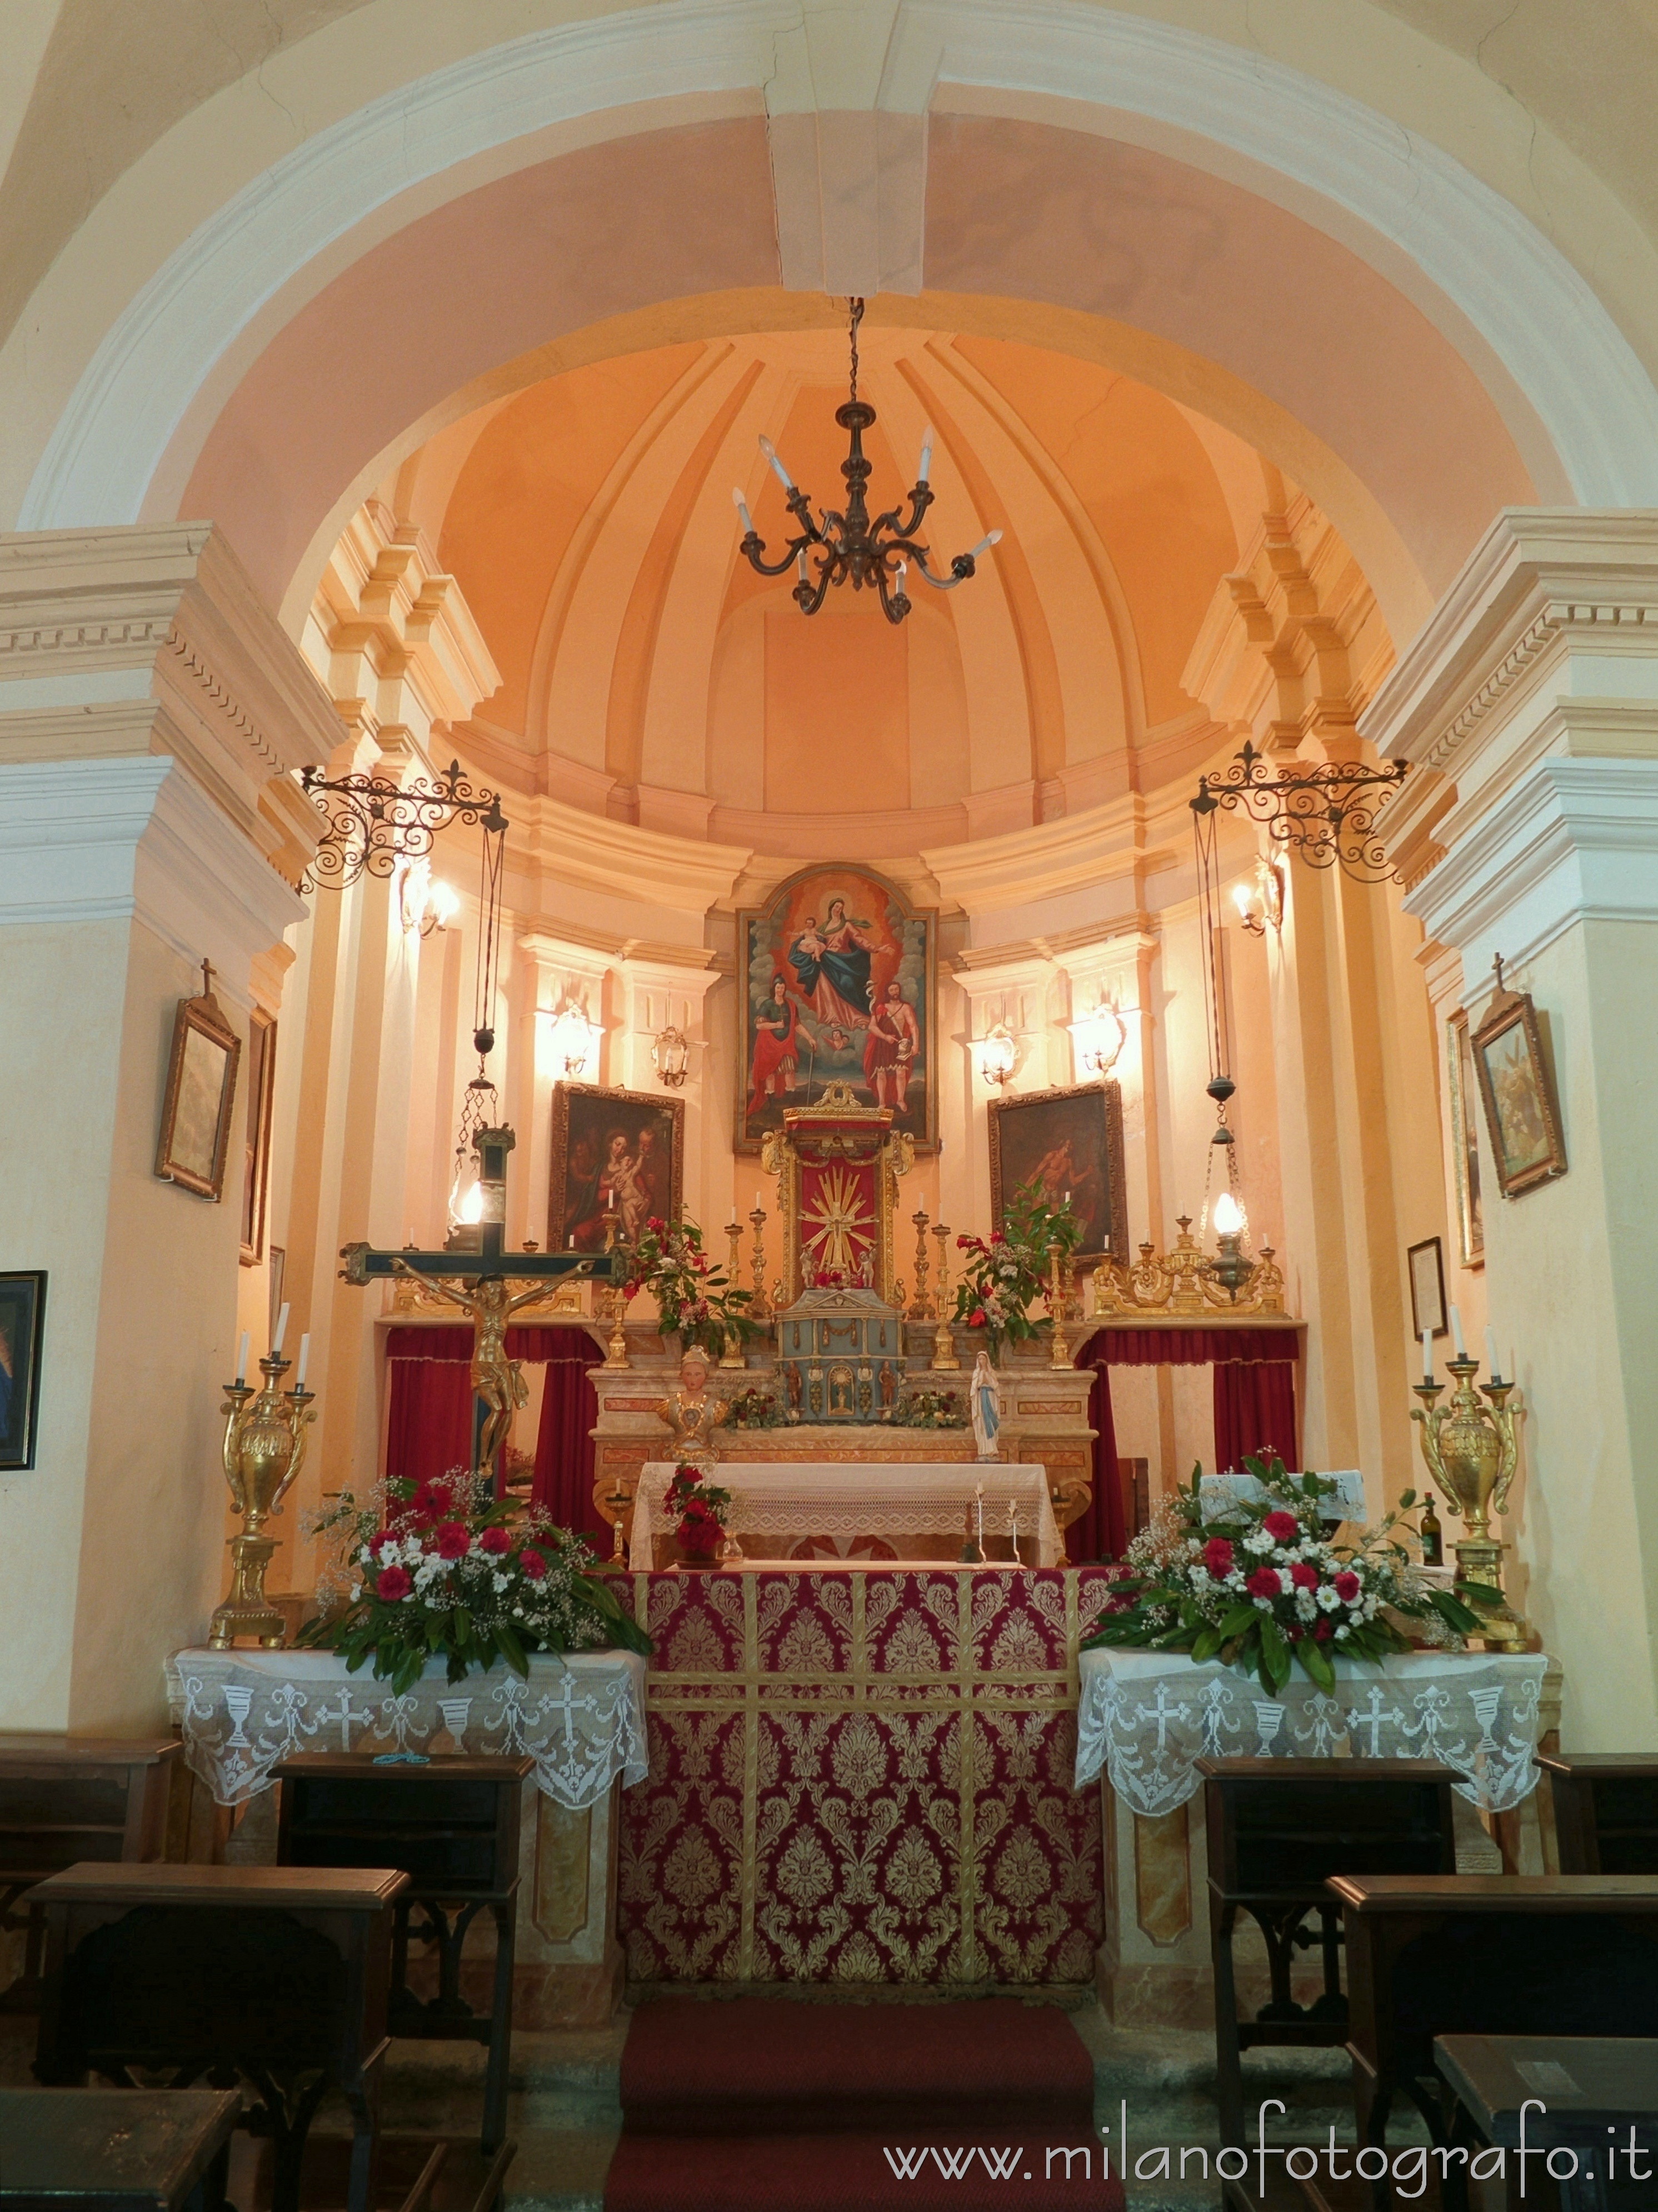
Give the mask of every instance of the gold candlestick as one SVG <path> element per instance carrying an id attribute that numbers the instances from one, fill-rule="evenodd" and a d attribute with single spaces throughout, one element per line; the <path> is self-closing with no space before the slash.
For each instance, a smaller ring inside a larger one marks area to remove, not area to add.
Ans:
<path id="1" fill-rule="evenodd" d="M 1071 1364 L 1065 1320 L 1065 1295 L 1061 1275 L 1062 1246 L 1057 1240 L 1050 1243 L 1047 1248 L 1049 1267 L 1048 1285 L 1046 1296 L 1052 1330 L 1050 1367 L 1056 1370 L 1067 1370 Z"/>
<path id="2" fill-rule="evenodd" d="M 610 1510 L 613 1527 L 613 1547 L 610 1560 L 602 1563 L 601 1571 L 625 1571 L 627 1563 L 623 1522 L 631 1500 L 629 1492 L 619 1484 L 605 1495 L 604 1503 Z"/>
<path id="3" fill-rule="evenodd" d="M 1467 1534 L 1455 1544 L 1459 1580 L 1492 1589 L 1503 1601 L 1499 1609 L 1480 1609 L 1485 1648 L 1498 1651 L 1523 1651 L 1529 1648 L 1528 1626 L 1508 1604 L 1503 1592 L 1502 1559 L 1505 1546 L 1491 1533 L 1491 1514 L 1504 1515 L 1516 1463 L 1515 1410 L 1508 1404 L 1514 1384 L 1497 1380 L 1483 1389 L 1489 1405 L 1482 1407 L 1473 1383 L 1479 1362 L 1463 1357 L 1447 1363 L 1455 1384 L 1448 1407 L 1436 1404 L 1444 1386 L 1430 1381 L 1412 1386 L 1421 1404 L 1411 1418 L 1420 1424 L 1422 1455 L 1436 1486 L 1465 1526 Z"/>
<path id="4" fill-rule="evenodd" d="M 624 1369 L 630 1366 L 625 1327 L 625 1319 L 629 1298 L 625 1281 L 613 1281 L 609 1287 L 610 1331 L 607 1342 L 604 1367 L 610 1369 Z M 606 1215 L 606 1253 L 614 1256 L 618 1249 L 617 1235 L 619 1225 L 613 1211 Z"/>
<path id="5" fill-rule="evenodd" d="M 958 1371 L 960 1366 L 950 1324 L 950 1275 L 947 1240 L 950 1232 L 946 1224 L 934 1223 L 932 1232 L 938 1244 L 937 1278 L 937 1311 L 939 1323 L 935 1334 L 935 1350 L 930 1366 L 933 1371 Z"/>
<path id="6" fill-rule="evenodd" d="M 749 1309 L 750 1317 L 756 1320 L 768 1319 L 773 1310 L 765 1289 L 765 1253 L 763 1232 L 768 1216 L 757 1202 L 747 1217 L 753 1228 L 753 1249 L 751 1261 L 753 1295 Z"/>
<path id="7" fill-rule="evenodd" d="M 285 1640 L 284 1618 L 266 1596 L 264 1580 L 276 1543 L 263 1533 L 265 1519 L 276 1514 L 304 1463 L 307 1429 L 316 1419 L 309 1409 L 316 1394 L 299 1387 L 283 1394 L 277 1386 L 291 1363 L 273 1353 L 258 1363 L 266 1383 L 258 1393 L 243 1382 L 225 1386 L 223 1467 L 234 1504 L 244 1522 L 241 1531 L 229 1541 L 234 1571 L 229 1595 L 210 1617 L 209 1644 L 213 1649 L 229 1649 L 239 1635 L 253 1635 L 264 1648 L 281 1649 Z"/>
<path id="8" fill-rule="evenodd" d="M 908 1312 L 908 1320 L 922 1322 L 934 1317 L 934 1310 L 927 1295 L 926 1282 L 929 1267 L 926 1240 L 929 1218 L 924 1210 L 918 1208 L 911 1218 L 916 1231 L 917 1243 L 914 1263 L 915 1275 L 915 1293 Z"/>
<path id="9" fill-rule="evenodd" d="M 740 1281 L 740 1252 L 741 1224 L 734 1217 L 726 1228 L 729 1247 L 726 1273 L 728 1283 L 734 1290 Z M 720 1368 L 741 1370 L 745 1365 L 740 1334 L 728 1329 L 726 1335 L 725 1348 L 720 1363 Z"/>

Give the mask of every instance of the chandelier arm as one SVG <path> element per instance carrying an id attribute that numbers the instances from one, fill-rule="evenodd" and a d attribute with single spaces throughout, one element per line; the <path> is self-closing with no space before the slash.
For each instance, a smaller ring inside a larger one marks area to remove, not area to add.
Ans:
<path id="1" fill-rule="evenodd" d="M 764 561 L 765 542 L 750 532 L 740 543 L 739 549 L 757 573 L 768 576 L 780 575 L 795 564 L 802 550 L 813 544 L 823 545 L 825 542 L 820 535 L 802 536 L 788 541 L 788 549 L 781 559 L 774 564 Z"/>
<path id="2" fill-rule="evenodd" d="M 828 589 L 840 563 L 831 552 L 830 557 L 820 564 L 817 581 L 815 586 L 804 577 L 795 586 L 791 595 L 805 614 L 814 614 L 822 605 Z"/>

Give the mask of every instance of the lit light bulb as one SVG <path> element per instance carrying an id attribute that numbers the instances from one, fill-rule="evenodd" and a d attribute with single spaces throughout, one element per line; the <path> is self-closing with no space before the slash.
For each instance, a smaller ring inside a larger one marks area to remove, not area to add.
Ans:
<path id="1" fill-rule="evenodd" d="M 483 1211 L 483 1194 L 481 1182 L 475 1182 L 462 1200 L 459 1211 L 459 1219 L 464 1224 L 475 1224 L 482 1220 Z"/>
<path id="2" fill-rule="evenodd" d="M 969 558 L 976 559 L 997 544 L 1003 536 L 1002 531 L 999 528 L 992 531 L 975 546 L 969 550 Z"/>
<path id="3" fill-rule="evenodd" d="M 744 536 L 753 533 L 753 525 L 744 492 L 741 489 L 734 487 L 732 495 L 732 500 L 739 518 Z"/>
<path id="4" fill-rule="evenodd" d="M 1232 893 L 1233 900 L 1240 917 L 1247 921 L 1250 918 L 1252 911 L 1252 895 L 1248 886 L 1242 884 L 1234 885 Z"/>
<path id="5" fill-rule="evenodd" d="M 925 428 L 917 482 L 924 485 L 929 481 L 933 441 L 933 430 L 929 427 Z"/>
<path id="6" fill-rule="evenodd" d="M 1243 1225 L 1242 1213 L 1230 1190 L 1223 1190 L 1216 1200 L 1212 1217 L 1213 1227 L 1218 1236 L 1229 1236 L 1237 1233 Z"/>
<path id="7" fill-rule="evenodd" d="M 460 912 L 461 898 L 452 887 L 440 879 L 434 879 L 425 899 L 425 911 L 432 917 L 437 927 L 446 928 Z"/>
<path id="8" fill-rule="evenodd" d="M 793 493 L 795 488 L 793 482 L 771 441 L 762 434 L 757 441 L 762 455 L 776 474 L 786 490 Z"/>

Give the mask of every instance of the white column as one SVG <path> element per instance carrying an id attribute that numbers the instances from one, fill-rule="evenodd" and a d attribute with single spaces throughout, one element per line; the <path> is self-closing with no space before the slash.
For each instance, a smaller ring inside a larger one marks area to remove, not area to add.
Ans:
<path id="1" fill-rule="evenodd" d="M 1370 709 L 1364 726 L 1382 750 L 1418 763 L 1391 826 L 1393 848 L 1414 884 L 1407 902 L 1436 943 L 1461 958 L 1462 997 L 1476 1025 L 1488 1001 L 1492 956 L 1502 953 L 1508 987 L 1532 994 L 1558 1085 L 1568 1172 L 1514 1199 L 1485 1192 L 1485 1272 L 1491 1316 L 1505 1369 L 1514 1346 L 1525 1411 L 1523 1471 L 1503 1532 L 1516 1547 L 1509 1587 L 1565 1668 L 1564 1732 L 1575 1748 L 1630 1751 L 1658 1747 L 1658 1672 L 1649 1626 L 1658 1610 L 1658 1287 L 1652 1266 L 1651 1101 L 1658 1093 L 1658 1033 L 1651 1017 L 1658 916 L 1658 514 L 1513 510 L 1499 518 Z"/>

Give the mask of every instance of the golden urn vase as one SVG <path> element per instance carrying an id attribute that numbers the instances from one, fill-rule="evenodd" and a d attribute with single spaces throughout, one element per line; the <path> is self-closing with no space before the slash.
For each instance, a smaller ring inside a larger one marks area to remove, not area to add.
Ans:
<path id="1" fill-rule="evenodd" d="M 1431 1381 L 1412 1386 L 1422 1404 L 1411 1416 L 1420 1425 L 1422 1453 L 1434 1481 L 1467 1533 L 1455 1544 L 1458 1580 L 1492 1589 L 1503 1599 L 1502 1559 L 1505 1546 L 1491 1534 L 1491 1516 L 1504 1514 L 1516 1464 L 1515 1410 L 1509 1402 L 1515 1385 L 1510 1382 L 1493 1382 L 1477 1395 L 1473 1383 L 1479 1363 L 1465 1358 L 1447 1363 L 1455 1382 L 1448 1406 L 1437 1406 L 1443 1386 Z M 1528 1625 L 1503 1600 L 1499 1608 L 1479 1608 L 1485 1626 L 1480 1640 L 1490 1650 L 1515 1652 L 1529 1649 Z"/>
<path id="2" fill-rule="evenodd" d="M 259 1391 L 241 1382 L 226 1387 L 223 1470 L 244 1528 L 230 1542 L 234 1573 L 229 1596 L 213 1613 L 208 1638 L 210 1648 L 228 1649 L 239 1636 L 252 1636 L 265 1648 L 281 1648 L 285 1638 L 284 1617 L 265 1595 L 264 1578 L 276 1541 L 263 1533 L 266 1519 L 276 1512 L 304 1463 L 307 1427 L 316 1419 L 309 1408 L 316 1394 L 300 1388 L 282 1393 L 278 1383 L 291 1363 L 273 1354 L 258 1363 L 266 1382 Z"/>

